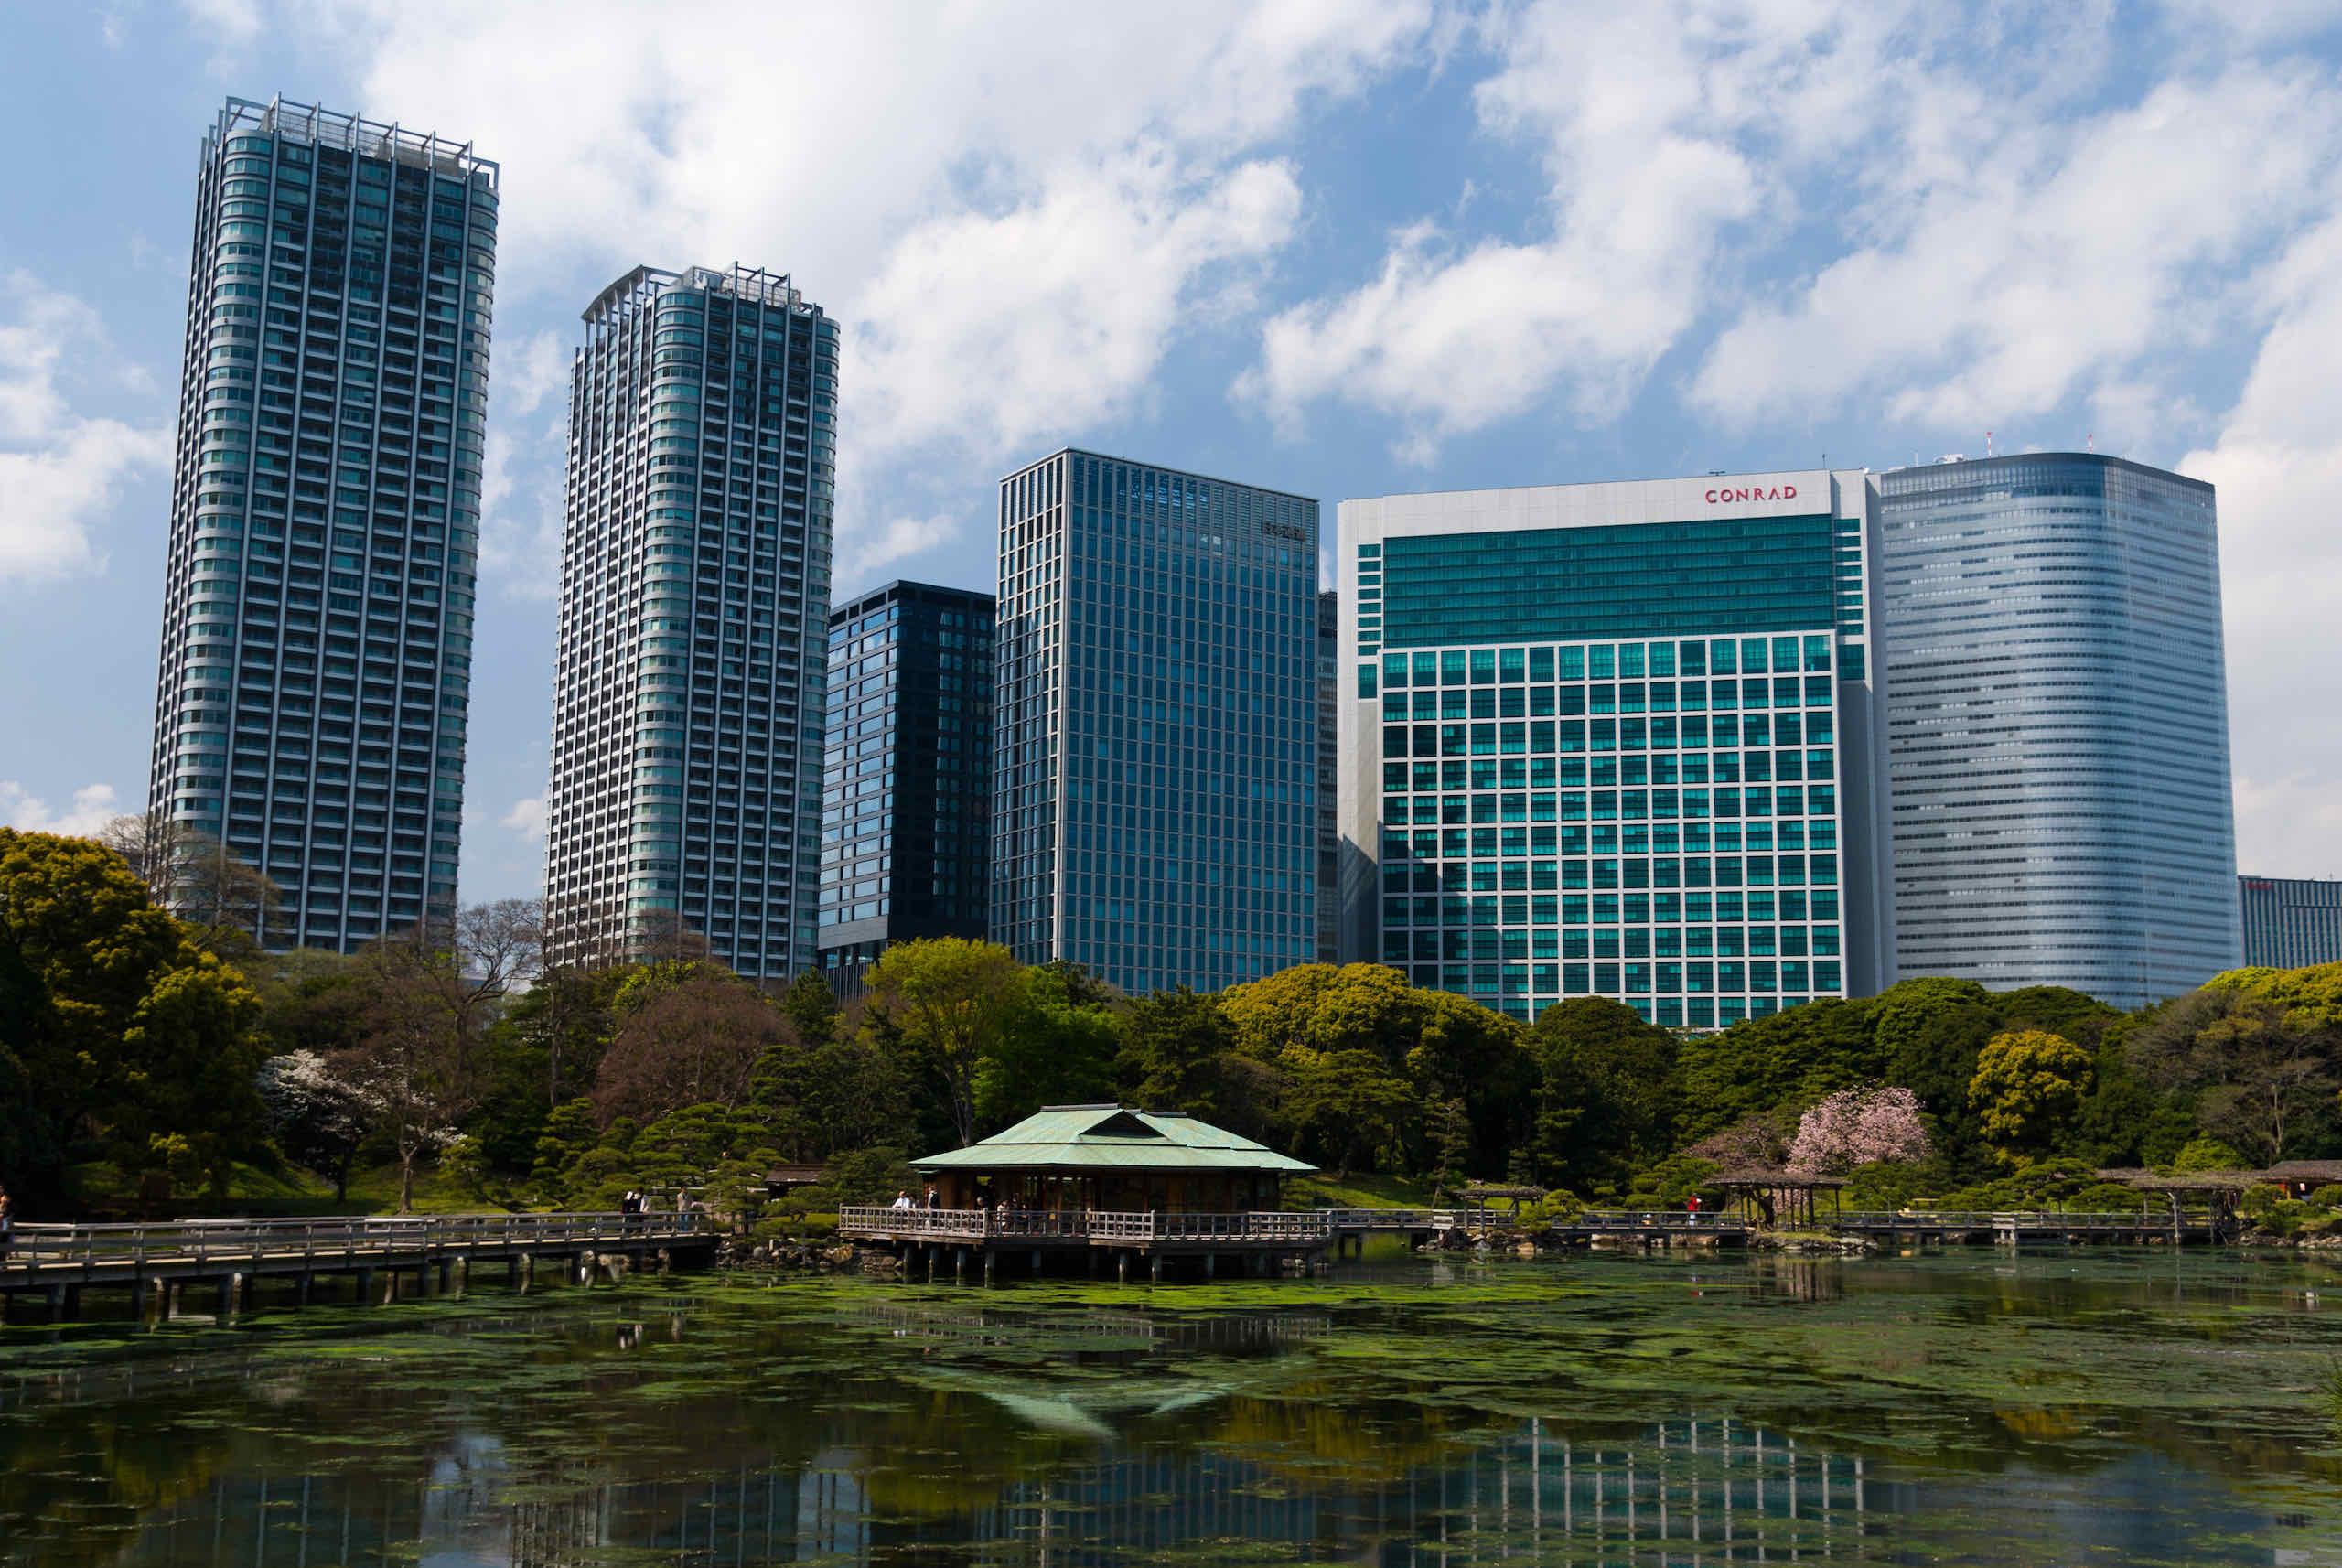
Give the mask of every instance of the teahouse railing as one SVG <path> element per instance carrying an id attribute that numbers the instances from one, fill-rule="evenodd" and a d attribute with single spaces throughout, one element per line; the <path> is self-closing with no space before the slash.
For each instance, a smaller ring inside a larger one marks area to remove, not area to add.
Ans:
<path id="1" fill-rule="evenodd" d="M 972 1240 L 994 1239 L 1080 1240 L 1139 1242 L 1162 1240 L 1324 1241 L 1334 1230 L 1327 1211 L 1218 1213 L 1173 1213 L 1133 1211 L 932 1209 L 848 1206 L 839 1210 L 841 1234 L 940 1240 Z"/>

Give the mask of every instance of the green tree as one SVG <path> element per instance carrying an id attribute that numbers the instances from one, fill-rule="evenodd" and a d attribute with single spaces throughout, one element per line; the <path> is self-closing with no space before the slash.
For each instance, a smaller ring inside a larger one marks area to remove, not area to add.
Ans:
<path id="1" fill-rule="evenodd" d="M 1633 1008 L 1611 998 L 1577 997 L 1545 1009 L 1530 1033 L 1530 1052 L 1538 1070 L 1533 1153 L 1540 1179 L 1583 1192 L 1597 1183 L 1618 1183 L 1639 1165 L 1655 1162 L 1671 1149 L 1675 1122 L 1672 1077 L 1679 1047 L 1671 1033 L 1645 1022 Z"/>
<path id="2" fill-rule="evenodd" d="M 1885 1078 L 1886 1050 L 1871 1029 L 1871 1004 L 1824 999 L 1686 1042 L 1681 1053 L 1678 1088 L 1682 1135 L 1696 1139 L 1752 1117 L 1779 1112 L 1794 1113 L 1840 1090 Z"/>
<path id="3" fill-rule="evenodd" d="M 252 1077 L 263 1052 L 258 999 L 240 972 L 200 948 L 185 927 L 153 902 L 123 860 L 92 842 L 0 828 L 0 1037 L 30 1090 L 29 1101 L 0 1118 L 0 1136 L 42 1164 L 5 1173 L 20 1190 L 52 1187 L 77 1140 L 134 1171 L 167 1169 L 167 1140 L 177 1137 L 215 1187 L 223 1186 L 234 1157 L 261 1151 L 264 1122 Z"/>
<path id="4" fill-rule="evenodd" d="M 751 1074 L 750 1108 L 767 1139 L 783 1157 L 795 1161 L 822 1161 L 845 1151 L 878 1145 L 902 1146 L 912 1135 L 911 1093 L 897 1053 L 865 1031 L 841 1028 L 817 1044 L 789 1038 L 770 1046 L 757 1061 Z"/>
<path id="5" fill-rule="evenodd" d="M 1292 1082 L 1291 1113 L 1295 1130 L 1304 1145 L 1331 1155 L 1343 1179 L 1354 1169 L 1373 1167 L 1378 1155 L 1396 1147 L 1403 1125 L 1421 1115 L 1421 1097 L 1373 1051 L 1362 1049 L 1319 1051 L 1298 1046 L 1287 1049 L 1284 1064 Z"/>
<path id="6" fill-rule="evenodd" d="M 1134 1000 L 1124 1014 L 1116 1071 L 1121 1096 L 1146 1108 L 1176 1111 L 1218 1122 L 1226 1111 L 1222 1101 L 1227 1085 L 1226 1060 L 1232 1049 L 1232 1035 L 1214 993 L 1201 993 L 1183 985 Z"/>
<path id="7" fill-rule="evenodd" d="M 2171 1090 L 2193 1093 L 2202 1126 L 2265 1163 L 2282 1159 L 2307 1130 L 2330 1124 L 2342 1055 L 2342 1029 L 2328 1021 L 2319 988 L 2298 978 L 2315 972 L 2240 971 L 2221 977 L 2166 1007 L 2128 1036 L 2129 1048 L 2143 1073 Z"/>
<path id="8" fill-rule="evenodd" d="M 1079 964 L 1058 962 L 1037 967 L 1028 972 L 1024 1004 L 1015 1019 L 994 1041 L 979 1065 L 975 1090 L 980 1126 L 995 1130 L 1018 1121 L 1047 1103 L 1094 1103 L 1113 1094 L 1113 1068 L 1120 1043 L 1119 1019 L 1106 994 Z"/>
<path id="9" fill-rule="evenodd" d="M 2090 1056 L 2073 1042 L 2046 1031 L 2026 1029 L 1996 1034 L 1982 1048 L 1968 1098 L 1979 1114 L 1984 1136 L 2008 1158 L 2048 1151 L 2069 1127 L 2091 1083 L 2094 1068 Z"/>
<path id="10" fill-rule="evenodd" d="M 868 1008 L 884 1017 L 933 1083 L 962 1147 L 977 1137 L 979 1074 L 985 1060 L 997 1055 L 1027 1010 L 1028 978 L 1006 948 L 993 943 L 947 937 L 889 946 L 871 970 L 867 978 Z"/>
<path id="11" fill-rule="evenodd" d="M 799 1038 L 810 1048 L 818 1048 L 833 1039 L 842 1021 L 842 1010 L 828 983 L 815 971 L 808 970 L 797 975 L 783 993 L 780 1002 L 781 1010 L 790 1018 Z"/>

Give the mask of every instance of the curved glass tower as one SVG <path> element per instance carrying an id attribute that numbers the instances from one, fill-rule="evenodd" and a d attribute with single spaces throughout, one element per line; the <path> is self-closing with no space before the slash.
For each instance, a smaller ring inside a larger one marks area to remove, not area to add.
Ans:
<path id="1" fill-rule="evenodd" d="M 281 895 L 277 925 L 256 934 L 271 949 L 302 945 L 345 950 L 414 928 L 451 929 L 456 906 L 498 200 L 498 169 L 466 145 L 303 104 L 230 100 L 205 140 L 199 166 L 148 810 L 219 838 L 273 878 Z"/>
<path id="2" fill-rule="evenodd" d="M 2116 458 L 2053 453 L 1939 464 L 1881 474 L 1882 585 L 1897 964 L 1901 975 L 1971 978 L 1995 989 L 2057 983 L 2126 1007 L 2185 992 L 2240 960 L 2214 489 L 2207 484 Z"/>

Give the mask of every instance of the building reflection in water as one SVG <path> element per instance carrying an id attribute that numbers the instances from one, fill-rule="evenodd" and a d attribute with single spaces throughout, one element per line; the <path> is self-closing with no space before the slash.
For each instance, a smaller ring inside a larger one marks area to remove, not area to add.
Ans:
<path id="1" fill-rule="evenodd" d="M 1274 1463 L 1190 1444 L 1155 1444 L 1048 1466 L 1046 1473 L 935 1510 L 903 1507 L 874 1482 L 888 1457 L 846 1447 L 819 1453 L 801 1465 L 689 1480 L 570 1485 L 513 1474 L 493 1442 L 464 1444 L 435 1464 L 427 1480 L 397 1484 L 326 1477 L 222 1479 L 147 1521 L 118 1562 L 189 1565 L 430 1564 L 553 1568 L 639 1562 L 736 1564 L 922 1562 L 940 1548 L 972 1563 L 1078 1568 L 1190 1550 L 1221 1553 L 1248 1545 L 1309 1559 L 1336 1556 L 1390 1568 L 1447 1568 L 1526 1555 L 1554 1563 L 1628 1556 L 1680 1564 L 1860 1554 L 1856 1544 L 1870 1499 L 1862 1458 L 1821 1453 L 1741 1422 L 1677 1421 L 1598 1442 L 1558 1435 L 1535 1420 L 1501 1438 L 1382 1478 L 1309 1481 L 1306 1455 Z"/>

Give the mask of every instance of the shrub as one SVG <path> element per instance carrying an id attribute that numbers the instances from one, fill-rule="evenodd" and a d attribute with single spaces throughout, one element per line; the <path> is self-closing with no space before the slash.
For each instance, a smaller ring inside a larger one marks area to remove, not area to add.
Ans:
<path id="1" fill-rule="evenodd" d="M 2331 1210 L 2342 1208 L 2342 1185 L 2327 1185 L 2317 1188 L 2309 1195 L 2307 1202 L 2314 1207 Z"/>

